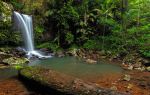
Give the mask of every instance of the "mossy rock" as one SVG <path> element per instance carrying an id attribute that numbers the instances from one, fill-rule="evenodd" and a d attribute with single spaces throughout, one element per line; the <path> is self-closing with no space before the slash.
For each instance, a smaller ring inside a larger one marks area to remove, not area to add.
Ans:
<path id="1" fill-rule="evenodd" d="M 13 49 L 10 47 L 1 47 L 0 50 L 2 52 L 7 53 L 5 52 L 9 52 Z"/>
<path id="2" fill-rule="evenodd" d="M 4 59 L 2 62 L 9 65 L 14 65 L 23 64 L 28 62 L 30 61 L 26 58 L 21 58 L 13 57 L 9 57 L 11 58 Z"/>
<path id="3" fill-rule="evenodd" d="M 46 85 L 50 90 L 51 88 L 63 93 L 67 93 L 62 95 L 67 95 L 69 95 L 67 94 L 72 95 L 130 95 L 130 94 L 118 92 L 113 90 L 100 87 L 92 83 L 83 81 L 83 80 L 76 78 L 72 76 L 67 75 L 63 73 L 53 70 L 44 68 L 36 67 L 28 67 L 21 69 L 19 73 L 20 77 L 25 79 L 29 81 L 29 80 L 31 81 L 32 79 L 32 83 L 35 82 L 36 84 L 39 83 L 45 87 Z"/>

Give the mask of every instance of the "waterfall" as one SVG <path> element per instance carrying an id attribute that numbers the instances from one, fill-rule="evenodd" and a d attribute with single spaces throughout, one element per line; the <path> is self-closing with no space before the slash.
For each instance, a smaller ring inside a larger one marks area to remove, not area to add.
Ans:
<path id="1" fill-rule="evenodd" d="M 22 32 L 25 45 L 25 50 L 29 59 L 30 58 L 33 56 L 36 56 L 40 58 L 48 58 L 52 56 L 45 56 L 39 52 L 35 50 L 34 46 L 33 37 L 33 27 L 32 20 L 32 16 L 27 15 L 25 14 L 21 14 L 17 12 L 14 12 L 14 19 L 18 27 L 18 31 L 19 30 Z"/>

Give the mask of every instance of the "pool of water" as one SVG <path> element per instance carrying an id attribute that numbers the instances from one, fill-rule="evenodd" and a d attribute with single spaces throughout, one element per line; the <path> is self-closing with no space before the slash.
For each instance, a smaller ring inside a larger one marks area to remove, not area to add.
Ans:
<path id="1" fill-rule="evenodd" d="M 65 56 L 67 57 L 63 57 L 61 58 L 55 57 L 48 59 L 40 60 L 36 60 L 31 63 L 30 66 L 38 66 L 46 68 L 49 68 L 60 72 L 74 76 L 80 78 L 96 78 L 102 76 L 106 76 L 108 73 L 108 75 L 113 74 L 120 74 L 124 71 L 123 70 L 120 66 L 112 64 L 110 64 L 102 62 L 99 61 L 97 64 L 89 64 L 82 60 L 83 59 L 74 58 L 76 57 Z"/>
<path id="2" fill-rule="evenodd" d="M 53 57 L 48 59 L 38 60 L 34 60 L 28 65 L 31 66 L 39 66 L 45 68 L 49 68 L 54 70 L 57 71 L 73 76 L 77 78 L 80 78 L 84 80 L 92 82 L 97 83 L 105 81 L 108 83 L 111 83 L 107 81 L 113 81 L 117 79 L 118 79 L 118 74 L 120 78 L 121 73 L 122 75 L 123 70 L 120 66 L 106 63 L 100 61 L 96 64 L 89 64 L 84 61 L 82 60 L 84 59 L 80 59 L 73 57 L 66 56 L 66 57 L 59 58 L 57 57 Z M 18 71 L 15 69 L 11 67 L 9 67 L 7 68 L 0 69 L 0 94 L 2 93 L 6 93 L 10 95 L 17 95 L 15 94 L 22 95 L 32 95 L 30 94 L 28 93 L 33 93 L 31 94 L 34 95 L 44 95 L 42 94 L 36 90 L 31 90 L 32 87 L 30 87 L 31 85 L 29 87 L 27 86 L 19 80 L 18 79 L 16 76 L 18 75 Z M 48 95 L 58 95 L 56 94 L 45 94 Z M 27 93 L 29 94 L 21 94 L 23 93 Z M 103 81 L 99 81 L 99 79 L 101 80 Z M 8 91 L 5 90 L 8 89 Z M 29 84 L 31 83 L 26 83 Z M 116 76 L 117 74 L 117 78 Z M 8 92 L 9 90 L 9 94 Z M 4 85 L 6 86 L 3 86 Z"/>
<path id="3" fill-rule="evenodd" d="M 18 75 L 18 71 L 15 69 L 11 67 L 6 68 L 0 69 L 0 80 L 2 80 L 10 78 Z"/>

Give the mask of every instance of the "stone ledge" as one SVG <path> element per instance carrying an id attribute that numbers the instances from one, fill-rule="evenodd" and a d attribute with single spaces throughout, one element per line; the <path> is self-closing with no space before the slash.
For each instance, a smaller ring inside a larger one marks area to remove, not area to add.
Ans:
<path id="1" fill-rule="evenodd" d="M 83 81 L 83 80 L 70 76 L 64 74 L 60 72 L 54 71 L 55 70 L 48 69 L 37 67 L 26 67 L 28 68 L 24 68 L 19 72 L 20 76 L 21 76 L 29 80 L 32 80 L 39 83 L 44 86 L 46 86 L 50 88 L 55 89 L 60 92 L 61 92 L 73 95 L 130 95 L 130 94 L 114 91 L 112 90 L 99 87 L 92 83 Z"/>

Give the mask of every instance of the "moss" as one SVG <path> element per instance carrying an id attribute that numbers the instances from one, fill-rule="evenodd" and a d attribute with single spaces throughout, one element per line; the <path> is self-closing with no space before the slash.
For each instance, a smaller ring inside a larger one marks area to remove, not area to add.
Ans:
<path id="1" fill-rule="evenodd" d="M 27 78 L 28 79 L 34 80 L 40 83 L 41 84 L 46 85 L 48 81 L 46 78 L 48 77 L 44 76 L 46 77 L 41 77 L 41 73 L 44 72 L 46 72 L 46 69 L 43 69 L 39 67 L 26 67 L 20 70 L 20 75 L 21 75 Z"/>
<path id="2" fill-rule="evenodd" d="M 26 58 L 21 58 L 13 57 L 9 57 L 11 58 L 7 58 L 3 60 L 3 62 L 10 65 L 14 65 L 23 64 L 28 62 L 30 61 Z"/>
<path id="3" fill-rule="evenodd" d="M 21 69 L 20 72 L 21 74 L 29 78 L 31 77 L 31 72 L 28 72 L 32 70 L 30 67 L 26 67 L 26 69 Z"/>
<path id="4" fill-rule="evenodd" d="M 3 52 L 8 52 L 13 48 L 9 47 L 0 47 L 0 51 Z"/>

